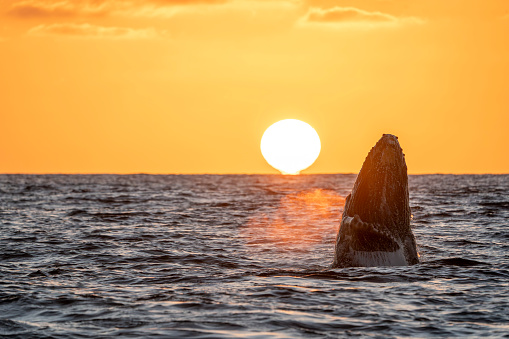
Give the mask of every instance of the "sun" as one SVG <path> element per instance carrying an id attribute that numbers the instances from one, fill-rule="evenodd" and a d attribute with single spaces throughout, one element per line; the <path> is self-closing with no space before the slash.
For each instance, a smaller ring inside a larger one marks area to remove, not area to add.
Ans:
<path id="1" fill-rule="evenodd" d="M 283 174 L 290 174 L 295 175 L 312 165 L 319 155 L 321 148 L 320 138 L 314 128 L 308 124 L 302 121 L 294 119 L 285 119 L 277 122 L 270 126 L 264 133 L 261 140 L 261 151 L 263 156 L 268 163 Z"/>

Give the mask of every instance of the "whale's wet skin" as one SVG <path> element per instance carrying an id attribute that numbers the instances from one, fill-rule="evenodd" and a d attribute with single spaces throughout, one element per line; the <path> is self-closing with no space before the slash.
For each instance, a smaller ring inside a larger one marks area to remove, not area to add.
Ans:
<path id="1" fill-rule="evenodd" d="M 391 266 L 410 265 L 419 263 L 415 238 L 410 227 L 411 212 L 409 204 L 409 198 L 407 169 L 404 155 L 398 141 L 397 137 L 385 133 L 369 153 L 356 180 L 352 191 L 347 198 L 336 243 L 333 267 L 370 266 Z"/>
<path id="2" fill-rule="evenodd" d="M 408 177 L 413 232 L 418 244 L 420 264 L 403 266 L 329 268 L 334 254 L 334 246 L 345 197 L 352 191 L 357 175 L 318 175 L 286 176 L 246 175 L 236 176 L 68 175 L 29 176 L 21 175 L 0 175 L 0 338 L 288 338 L 395 337 L 503 337 L 509 333 L 509 258 L 509 176 L 467 176 L 437 175 Z M 395 250 L 392 257 L 384 256 L 381 263 L 402 260 L 401 252 Z M 358 259 L 371 262 L 377 251 Z M 367 222 L 362 212 L 356 212 L 363 223 Z"/>

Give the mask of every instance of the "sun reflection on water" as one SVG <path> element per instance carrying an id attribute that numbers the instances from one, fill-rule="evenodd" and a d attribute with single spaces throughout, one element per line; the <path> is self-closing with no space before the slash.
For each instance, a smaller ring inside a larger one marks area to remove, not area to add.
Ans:
<path id="1" fill-rule="evenodd" d="M 249 221 L 246 228 L 250 234 L 248 236 L 251 243 L 265 243 L 269 242 L 281 247 L 292 247 L 297 246 L 302 250 L 323 243 L 324 240 L 335 236 L 341 219 L 341 215 L 345 201 L 344 197 L 331 190 L 315 189 L 286 195 L 281 198 L 276 209 L 267 213 L 255 214 Z"/>

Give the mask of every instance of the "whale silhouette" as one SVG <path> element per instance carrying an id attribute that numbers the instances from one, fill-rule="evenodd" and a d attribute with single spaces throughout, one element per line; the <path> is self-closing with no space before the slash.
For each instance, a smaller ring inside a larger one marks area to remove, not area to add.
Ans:
<path id="1" fill-rule="evenodd" d="M 410 227 L 411 213 L 409 203 L 407 168 L 404 155 L 396 136 L 385 133 L 368 154 L 358 175 L 351 193 L 347 196 L 341 222 L 336 241 L 334 259 L 332 267 L 381 266 L 392 266 L 413 265 L 419 262 L 415 238 Z"/>

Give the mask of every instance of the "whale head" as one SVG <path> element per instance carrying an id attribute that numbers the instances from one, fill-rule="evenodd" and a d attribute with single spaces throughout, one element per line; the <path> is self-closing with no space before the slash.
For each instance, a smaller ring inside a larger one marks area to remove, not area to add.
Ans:
<path id="1" fill-rule="evenodd" d="M 414 264 L 418 262 L 415 240 L 410 227 L 411 212 L 409 205 L 409 198 L 407 168 L 404 154 L 396 136 L 385 133 L 368 154 L 358 175 L 351 193 L 347 198 L 337 239 L 333 267 L 404 265 Z"/>

